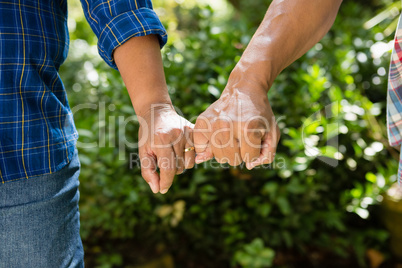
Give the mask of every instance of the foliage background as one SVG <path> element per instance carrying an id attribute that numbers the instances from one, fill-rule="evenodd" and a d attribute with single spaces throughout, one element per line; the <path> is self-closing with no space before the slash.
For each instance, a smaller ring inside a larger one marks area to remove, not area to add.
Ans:
<path id="1" fill-rule="evenodd" d="M 137 140 L 138 124 L 122 122 L 135 113 L 118 72 L 110 69 L 97 54 L 96 39 L 85 20 L 78 0 L 69 0 L 70 53 L 60 72 L 69 95 L 70 107 L 92 104 L 74 114 L 81 142 L 87 144 L 96 142 L 96 146 L 80 146 L 81 174 L 81 228 L 88 267 L 141 267 L 145 264 L 160 267 L 367 267 L 367 250 L 377 250 L 387 259 L 391 259 L 388 245 L 389 235 L 376 216 L 376 204 L 381 202 L 383 194 L 396 179 L 398 151 L 388 146 L 385 126 L 387 70 L 400 3 L 389 0 L 345 1 L 332 29 L 321 42 L 279 76 L 268 94 L 282 133 L 277 158 L 283 160 L 267 168 L 250 171 L 240 168 L 200 166 L 177 177 L 168 195 L 153 195 L 142 179 L 138 168 L 130 168 L 129 155 L 136 151 L 122 146 L 123 154 L 119 148 L 126 135 L 132 143 Z M 193 120 L 219 97 L 233 68 L 263 17 L 270 1 L 233 1 L 154 0 L 154 6 L 169 33 L 169 42 L 162 51 L 169 90 L 173 102 L 187 118 Z M 317 159 L 312 151 L 333 160 L 334 168 Z M 127 160 L 119 160 L 124 154 Z"/>

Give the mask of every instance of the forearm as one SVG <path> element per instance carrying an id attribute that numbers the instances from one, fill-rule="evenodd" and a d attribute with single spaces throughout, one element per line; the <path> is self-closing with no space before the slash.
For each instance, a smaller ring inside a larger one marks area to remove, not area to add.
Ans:
<path id="1" fill-rule="evenodd" d="M 137 37 L 132 38 L 116 49 L 114 53 L 114 59 L 126 86 L 134 107 L 136 114 L 141 116 L 145 113 L 147 113 L 153 104 L 163 104 L 172 105 L 167 89 L 158 39 L 155 35 L 147 35 L 149 36 Z"/>
<path id="2" fill-rule="evenodd" d="M 334 21 L 342 0 L 274 0 L 268 10 L 263 21 L 251 41 L 238 64 L 236 66 L 231 76 L 232 84 L 244 79 L 256 82 L 268 91 L 277 75 L 285 68 L 304 54 L 313 46 L 328 32 Z"/>

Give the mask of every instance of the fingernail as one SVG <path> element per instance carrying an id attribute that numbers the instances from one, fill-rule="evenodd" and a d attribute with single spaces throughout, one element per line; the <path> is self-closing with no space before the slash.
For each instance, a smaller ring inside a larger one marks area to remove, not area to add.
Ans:
<path id="1" fill-rule="evenodd" d="M 152 191 L 152 192 L 156 194 L 157 192 L 157 191 L 154 186 L 152 182 L 150 182 L 148 183 Z"/>
<path id="2" fill-rule="evenodd" d="M 166 194 L 168 191 L 168 189 L 164 189 L 159 192 L 162 194 Z"/>
<path id="3" fill-rule="evenodd" d="M 248 169 L 250 170 L 257 166 L 259 163 L 260 162 L 251 162 L 253 163 L 248 163 L 247 166 Z"/>
<path id="4" fill-rule="evenodd" d="M 250 170 L 254 167 L 252 163 L 247 163 L 246 166 L 248 170 Z"/>

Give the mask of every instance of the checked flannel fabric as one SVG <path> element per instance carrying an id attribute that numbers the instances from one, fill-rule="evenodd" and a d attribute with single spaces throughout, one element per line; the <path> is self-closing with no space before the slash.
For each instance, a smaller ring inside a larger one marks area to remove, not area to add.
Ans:
<path id="1" fill-rule="evenodd" d="M 389 73 L 388 85 L 387 106 L 387 114 L 388 136 L 390 145 L 393 146 L 401 145 L 402 141 L 402 17 L 400 17 L 398 25 L 395 36 L 394 46 L 391 58 Z M 398 182 L 401 186 L 402 180 L 402 154 L 401 154 L 399 162 L 398 175 L 397 173 Z"/>
<path id="2" fill-rule="evenodd" d="M 68 56 L 69 38 L 67 26 L 67 0 L 8 0 L 0 2 L 0 181 L 3 183 L 52 173 L 59 170 L 69 163 L 72 157 L 78 136 L 64 86 L 58 72 L 60 66 Z M 100 56 L 112 67 L 117 69 L 112 57 L 114 49 L 132 37 L 154 34 L 158 36 L 161 47 L 167 42 L 166 31 L 153 10 L 151 0 L 81 0 L 85 16 L 98 39 L 98 48 Z"/>

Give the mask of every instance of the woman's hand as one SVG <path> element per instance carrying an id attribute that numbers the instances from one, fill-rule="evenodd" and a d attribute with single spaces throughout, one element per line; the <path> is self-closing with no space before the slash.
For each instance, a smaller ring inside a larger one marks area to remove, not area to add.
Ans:
<path id="1" fill-rule="evenodd" d="M 195 151 L 191 150 L 185 153 L 184 149 L 192 147 L 192 134 L 193 124 L 178 115 L 174 109 L 169 96 L 165 79 L 158 39 L 153 35 L 131 38 L 115 50 L 114 58 L 125 83 L 136 113 L 140 122 L 139 139 L 139 150 L 142 176 L 149 184 L 154 193 L 161 192 L 162 194 L 166 193 L 171 185 L 175 175 L 182 173 L 185 168 L 190 168 L 194 166 Z M 158 166 L 160 170 L 160 176 L 156 170 Z"/>
<path id="2" fill-rule="evenodd" d="M 163 104 L 156 104 L 151 107 L 151 109 L 140 118 L 139 143 L 139 153 L 141 164 L 141 172 L 144 179 L 150 186 L 154 193 L 158 192 L 165 194 L 172 184 L 175 174 L 181 174 L 185 169 L 189 169 L 194 166 L 195 158 L 195 151 L 191 150 L 185 153 L 185 149 L 193 147 L 192 134 L 194 125 L 182 117 L 178 115 L 171 105 Z M 159 167 L 160 174 L 157 173 L 157 167 Z"/>

